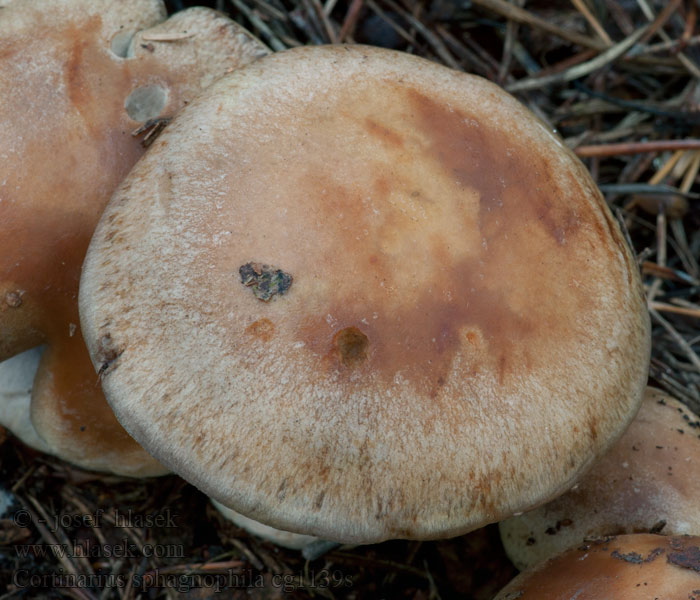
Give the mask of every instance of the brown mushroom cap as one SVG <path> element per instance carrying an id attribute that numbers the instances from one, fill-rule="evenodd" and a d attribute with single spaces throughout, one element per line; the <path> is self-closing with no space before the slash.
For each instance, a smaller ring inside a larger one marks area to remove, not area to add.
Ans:
<path id="1" fill-rule="evenodd" d="M 519 569 L 527 568 L 580 543 L 585 539 L 625 533 L 652 532 L 670 535 L 700 534 L 700 419 L 678 401 L 653 388 L 647 388 L 644 401 L 637 416 L 623 436 L 595 466 L 568 492 L 543 506 L 500 523 L 501 535 L 508 555 Z"/>
<path id="2" fill-rule="evenodd" d="M 274 527 L 336 541 L 368 543 L 390 538 L 431 538 L 459 534 L 540 503 L 570 487 L 583 468 L 607 448 L 633 417 L 642 395 L 649 351 L 649 325 L 636 267 L 617 226 L 584 167 L 535 117 L 495 85 L 405 54 L 359 46 L 306 47 L 271 55 L 217 82 L 178 116 L 116 192 L 95 233 L 84 268 L 79 301 L 87 343 L 112 408 L 129 432 L 164 463 L 229 508 Z"/>
<path id="3" fill-rule="evenodd" d="M 151 118 L 169 118 L 215 78 L 267 52 L 263 46 L 226 17 L 204 7 L 181 12 L 162 24 L 166 12 L 161 0 L 18 0 L 0 10 L 0 121 L 3 131 L 0 154 L 0 360 L 43 342 L 47 344 L 34 387 L 32 417 L 38 433 L 59 456 L 85 467 L 134 475 L 162 474 L 164 467 L 148 456 L 117 422 L 103 396 L 82 340 L 76 303 L 81 264 L 94 226 L 115 187 L 144 152 L 141 139 L 131 134 Z"/>
<path id="4" fill-rule="evenodd" d="M 635 534 L 589 541 L 519 575 L 496 596 L 493 600 L 644 600 L 648 599 L 669 600 L 700 600 L 700 536 L 677 536 L 673 537 L 645 534 Z"/>

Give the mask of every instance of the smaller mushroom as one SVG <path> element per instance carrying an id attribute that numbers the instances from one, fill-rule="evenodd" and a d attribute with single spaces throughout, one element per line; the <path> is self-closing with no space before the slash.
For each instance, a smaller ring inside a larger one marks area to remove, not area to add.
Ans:
<path id="1" fill-rule="evenodd" d="M 532 511 L 508 519 L 500 523 L 501 536 L 508 555 L 519 569 L 527 568 L 580 543 L 585 539 L 627 533 L 663 533 L 669 535 L 700 534 L 700 426 L 700 419 L 684 405 L 656 389 L 649 387 L 638 415 L 626 432 L 604 457 L 566 494 Z"/>
<path id="2" fill-rule="evenodd" d="M 669 599 L 700 600 L 700 536 L 676 536 L 672 537 L 648 534 L 635 534 L 600 539 L 583 544 L 520 574 L 503 589 L 494 600 L 597 600 Z"/>

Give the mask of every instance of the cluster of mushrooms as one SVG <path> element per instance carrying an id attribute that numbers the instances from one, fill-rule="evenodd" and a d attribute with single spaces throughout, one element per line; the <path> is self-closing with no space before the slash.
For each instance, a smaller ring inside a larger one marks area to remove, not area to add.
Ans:
<path id="1" fill-rule="evenodd" d="M 273 54 L 250 34 L 218 12 L 196 7 L 166 18 L 161 0 L 3 0 L 0 4 L 0 233 L 0 422 L 28 444 L 87 469 L 139 477 L 175 472 L 205 492 L 235 523 L 294 548 L 322 543 L 367 544 L 390 539 L 436 539 L 462 534 L 498 520 L 507 551 L 522 573 L 497 598 L 632 598 L 641 585 L 648 596 L 700 597 L 700 537 L 700 487 L 700 420 L 683 406 L 646 385 L 650 340 L 647 312 L 635 259 L 585 167 L 526 109 L 494 84 L 406 54 L 362 46 L 304 47 Z"/>

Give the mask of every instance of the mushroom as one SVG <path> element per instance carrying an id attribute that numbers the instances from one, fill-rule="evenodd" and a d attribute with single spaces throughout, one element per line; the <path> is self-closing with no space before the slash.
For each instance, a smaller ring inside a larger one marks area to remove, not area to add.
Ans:
<path id="1" fill-rule="evenodd" d="M 55 454 L 82 467 L 131 475 L 155 475 L 166 469 L 152 458 L 121 428 L 105 401 L 82 340 L 77 309 L 77 295 L 81 264 L 93 229 L 112 191 L 144 152 L 144 145 L 176 112 L 216 78 L 268 52 L 261 43 L 224 16 L 205 7 L 183 11 L 164 22 L 165 8 L 161 0 L 16 0 L 0 10 L 0 121 L 3 133 L 0 149 L 0 222 L 2 226 L 2 247 L 0 251 L 0 361 L 42 343 L 46 344 L 33 387 L 31 419 L 38 435 Z"/>
<path id="2" fill-rule="evenodd" d="M 343 543 L 372 543 L 391 538 L 430 539 L 457 535 L 542 503 L 568 489 L 584 470 L 610 446 L 634 417 L 643 393 L 649 354 L 649 322 L 635 262 L 616 224 L 585 168 L 539 120 L 494 84 L 406 54 L 362 46 L 304 47 L 269 55 L 216 82 L 176 117 L 115 193 L 96 230 L 84 264 L 80 294 L 81 322 L 94 367 L 100 372 L 107 399 L 124 427 L 159 460 L 225 506 L 272 527 Z"/>
<path id="3" fill-rule="evenodd" d="M 698 600 L 700 596 L 700 536 L 675 536 L 671 537 L 648 534 L 634 534 L 588 541 L 520 574 L 497 595 L 493 600 L 596 600 L 669 599 Z"/>
<path id="4" fill-rule="evenodd" d="M 528 568 L 580 543 L 585 539 L 625 533 L 650 532 L 671 535 L 689 534 L 700 535 L 700 419 L 679 402 L 656 389 L 648 387 L 639 413 L 626 432 L 610 450 L 569 492 L 534 510 L 506 520 L 499 525 L 507 553 L 518 569 Z"/>

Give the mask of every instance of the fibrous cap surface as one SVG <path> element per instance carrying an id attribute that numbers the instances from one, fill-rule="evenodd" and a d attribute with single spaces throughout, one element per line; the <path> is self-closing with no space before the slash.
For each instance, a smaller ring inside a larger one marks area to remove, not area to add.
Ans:
<path id="1" fill-rule="evenodd" d="M 103 380 L 109 401 L 125 427 L 163 462 L 228 507 L 274 527 L 345 542 L 372 542 L 394 537 L 425 538 L 456 535 L 539 503 L 570 486 L 575 476 L 610 444 L 634 415 L 642 395 L 649 350 L 648 323 L 636 268 L 618 229 L 583 165 L 517 101 L 490 83 L 407 55 L 369 47 L 303 48 L 271 55 L 218 82 L 176 119 L 115 195 L 93 239 L 82 278 L 81 313 L 95 367 L 108 364 Z"/>

